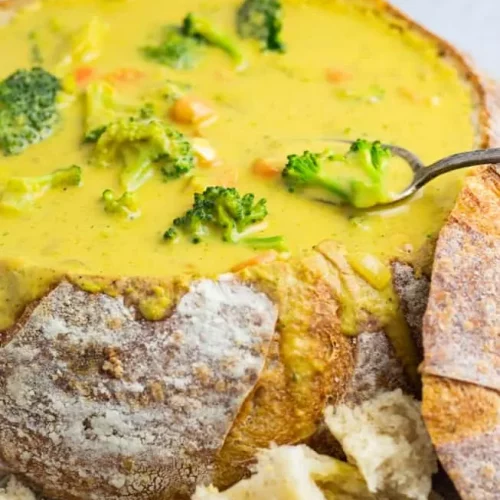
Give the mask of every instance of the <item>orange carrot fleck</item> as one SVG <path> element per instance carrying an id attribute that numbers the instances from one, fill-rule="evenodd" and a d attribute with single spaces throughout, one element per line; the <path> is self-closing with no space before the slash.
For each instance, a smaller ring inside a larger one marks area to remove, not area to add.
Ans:
<path id="1" fill-rule="evenodd" d="M 346 71 L 335 68 L 328 68 L 326 71 L 326 77 L 327 81 L 334 84 L 341 83 L 348 81 L 352 79 L 352 74 Z"/>
<path id="2" fill-rule="evenodd" d="M 96 73 L 95 68 L 88 66 L 81 66 L 76 68 L 74 72 L 74 77 L 76 82 L 79 86 L 83 86 L 89 82 L 90 80 L 94 78 Z"/>
<path id="3" fill-rule="evenodd" d="M 232 267 L 231 272 L 238 272 L 248 267 L 262 264 L 266 264 L 274 261 L 278 257 L 278 253 L 274 250 L 270 250 L 259 254 L 251 258 Z"/>
<path id="4" fill-rule="evenodd" d="M 145 77 L 145 72 L 141 71 L 134 68 L 120 68 L 105 75 L 105 79 L 112 83 L 135 83 Z"/>
<path id="5" fill-rule="evenodd" d="M 205 125 L 211 123 L 217 119 L 217 116 L 213 108 L 203 100 L 197 97 L 190 95 L 184 96 L 177 100 L 171 109 L 171 116 L 173 120 L 179 123 L 191 125 Z"/>
<path id="6" fill-rule="evenodd" d="M 279 160 L 270 158 L 258 158 L 252 165 L 252 170 L 255 174 L 265 178 L 272 178 L 276 177 L 281 174 L 284 167 L 283 163 Z"/>

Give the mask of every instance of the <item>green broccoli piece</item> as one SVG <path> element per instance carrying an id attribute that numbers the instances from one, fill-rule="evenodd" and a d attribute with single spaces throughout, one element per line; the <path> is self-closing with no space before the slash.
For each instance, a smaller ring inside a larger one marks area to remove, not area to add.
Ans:
<path id="1" fill-rule="evenodd" d="M 5 209 L 19 212 L 28 208 L 38 199 L 45 195 L 49 190 L 59 188 L 64 189 L 68 187 L 81 185 L 82 179 L 82 169 L 78 166 L 74 165 L 64 169 L 59 169 L 49 174 L 36 177 L 15 177 L 8 180 L 3 189 L 0 199 L 0 206 Z"/>
<path id="2" fill-rule="evenodd" d="M 245 0 L 238 10 L 236 21 L 237 29 L 240 36 L 244 38 L 252 38 L 261 42 L 264 50 L 279 52 L 285 52 L 285 45 L 282 40 L 281 36 L 282 28 L 282 6 L 280 0 Z"/>
<path id="3" fill-rule="evenodd" d="M 134 219 L 140 216 L 140 211 L 134 193 L 129 192 L 125 192 L 121 197 L 117 198 L 113 191 L 107 188 L 103 193 L 101 198 L 104 204 L 105 211 L 111 214 L 117 214 L 126 217 L 130 219 Z"/>
<path id="4" fill-rule="evenodd" d="M 52 134 L 59 118 L 59 114 L 56 103 L 57 95 L 61 88 L 61 83 L 56 77 L 41 68 L 36 67 L 30 70 L 19 70 L 12 74 L 0 83 L 0 147 L 6 155 L 14 155 L 22 152 L 31 145 L 38 143 L 47 138 Z"/>
<path id="5" fill-rule="evenodd" d="M 190 37 L 210 45 L 220 48 L 230 56 L 234 61 L 239 70 L 245 69 L 248 64 L 241 50 L 233 39 L 215 27 L 211 21 L 196 14 L 190 13 L 184 19 L 182 27 L 182 32 L 185 36 Z"/>
<path id="6" fill-rule="evenodd" d="M 300 155 L 290 155 L 286 166 L 282 174 L 283 180 L 291 192 L 312 188 L 318 188 L 334 196 L 339 203 L 351 205 L 358 208 L 367 208 L 388 200 L 390 197 L 386 190 L 384 185 L 388 164 L 392 156 L 390 149 L 382 145 L 379 141 L 372 142 L 361 139 L 357 139 L 351 146 L 346 155 L 334 155 L 330 153 L 317 154 L 307 151 Z M 328 161 L 340 161 L 352 169 L 354 175 L 346 178 L 334 176 L 326 171 L 325 166 Z M 354 173 L 361 173 L 361 178 L 355 178 Z"/>
<path id="7" fill-rule="evenodd" d="M 200 56 L 200 40 L 184 34 L 181 28 L 173 26 L 164 26 L 160 42 L 156 45 L 148 45 L 141 48 L 142 52 L 148 59 L 176 69 L 190 69 L 195 66 Z"/>
<path id="8" fill-rule="evenodd" d="M 164 241 L 177 241 L 182 233 L 189 237 L 192 243 L 199 243 L 212 232 L 218 233 L 223 241 L 234 243 L 241 243 L 257 248 L 284 248 L 283 238 L 279 236 L 260 238 L 250 236 L 264 229 L 262 223 L 268 214 L 265 198 L 255 201 L 255 196 L 250 193 L 241 196 L 235 188 L 227 188 L 219 186 L 209 187 L 202 193 L 195 193 L 193 207 L 182 216 L 173 220 L 173 226 L 164 233 Z"/>
<path id="9" fill-rule="evenodd" d="M 388 164 L 392 156 L 392 154 L 389 148 L 385 147 L 378 141 L 372 142 L 362 139 L 358 139 L 352 144 L 346 157 L 349 162 L 355 162 L 359 164 L 372 181 L 379 181 L 381 177 L 387 169 Z"/>
<path id="10" fill-rule="evenodd" d="M 129 118 L 115 121 L 108 125 L 96 144 L 93 156 L 93 160 L 96 165 L 107 167 L 118 163 L 122 166 L 120 181 L 125 190 L 131 192 L 135 191 L 154 174 L 155 167 L 159 168 L 165 179 L 173 179 L 178 178 L 190 171 L 194 167 L 195 161 L 194 154 L 191 144 L 184 135 L 174 129 L 169 125 L 157 119 Z"/>
<path id="11" fill-rule="evenodd" d="M 273 236 L 269 237 L 249 237 L 242 240 L 243 243 L 252 248 L 258 250 L 266 250 L 270 249 L 280 251 L 286 251 L 287 247 L 283 236 Z"/>
<path id="12" fill-rule="evenodd" d="M 140 116 L 147 117 L 155 113 L 146 105 L 136 102 L 128 102 L 122 97 L 117 94 L 116 88 L 104 81 L 97 81 L 90 83 L 87 87 L 85 95 L 85 131 L 84 142 L 96 142 L 106 129 L 109 124 L 118 119 L 133 116 Z"/>
<path id="13" fill-rule="evenodd" d="M 288 156 L 288 161 L 282 173 L 282 176 L 290 192 L 311 187 L 324 189 L 335 196 L 346 202 L 349 200 L 349 194 L 339 181 L 333 178 L 324 171 L 323 167 L 323 163 L 328 160 L 328 156 L 324 154 L 313 153 L 309 151 L 305 151 L 302 155 L 292 155 Z"/>
<path id="14" fill-rule="evenodd" d="M 379 141 L 371 142 L 363 139 L 359 139 L 352 144 L 350 149 L 346 156 L 346 160 L 348 164 L 361 168 L 362 172 L 368 177 L 369 181 L 357 180 L 351 181 L 351 204 L 358 208 L 367 208 L 382 203 L 386 202 L 391 198 L 385 186 L 385 181 L 387 173 L 387 169 L 392 156 L 390 149 L 384 146 Z"/>

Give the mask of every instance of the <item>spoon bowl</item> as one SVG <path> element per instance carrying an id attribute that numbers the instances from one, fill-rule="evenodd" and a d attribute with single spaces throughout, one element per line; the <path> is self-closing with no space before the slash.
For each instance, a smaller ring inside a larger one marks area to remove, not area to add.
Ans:
<path id="1" fill-rule="evenodd" d="M 409 185 L 400 192 L 393 193 L 390 199 L 369 208 L 370 209 L 396 204 L 408 199 L 428 183 L 440 176 L 458 169 L 490 164 L 500 164 L 500 148 L 493 148 L 476 150 L 454 154 L 441 159 L 427 166 L 416 154 L 400 146 L 382 143 L 382 145 L 390 150 L 394 155 L 403 159 L 410 167 L 413 173 L 412 179 Z M 352 145 L 355 141 L 337 138 L 321 138 L 317 140 L 328 142 L 335 142 Z M 327 200 L 321 199 L 322 202 L 333 204 L 336 203 Z"/>

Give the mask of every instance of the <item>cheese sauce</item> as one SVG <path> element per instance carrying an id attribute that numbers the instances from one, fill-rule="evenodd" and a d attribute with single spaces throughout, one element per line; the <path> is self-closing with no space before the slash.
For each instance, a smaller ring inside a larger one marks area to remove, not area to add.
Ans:
<path id="1" fill-rule="evenodd" d="M 83 146 L 83 105 L 80 98 L 64 109 L 61 123 L 54 136 L 16 156 L 0 157 L 0 182 L 11 176 L 34 176 L 75 164 L 83 166 L 83 187 L 50 192 L 23 214 L 0 213 L 0 258 L 16 260 L 16 270 L 30 265 L 51 270 L 109 276 L 167 276 L 188 271 L 211 275 L 229 270 L 232 266 L 253 256 L 256 250 L 212 239 L 197 245 L 186 242 L 169 245 L 162 241 L 162 233 L 191 205 L 196 185 L 228 184 L 267 199 L 269 214 L 266 235 L 283 234 L 289 251 L 296 253 L 330 237 L 343 245 L 353 255 L 372 255 L 384 262 L 418 247 L 439 230 L 461 186 L 462 173 L 452 173 L 428 185 L 421 194 L 398 208 L 360 212 L 318 203 L 287 191 L 280 179 L 266 180 L 254 174 L 252 164 L 258 158 L 272 158 L 284 163 L 288 154 L 331 147 L 343 153 L 344 148 L 320 139 L 329 137 L 377 139 L 402 145 L 429 161 L 475 146 L 471 93 L 454 68 L 439 56 L 437 47 L 375 13 L 340 1 L 284 2 L 284 37 L 287 47 L 285 54 L 264 53 L 251 41 L 239 41 L 250 63 L 246 71 L 237 72 L 231 60 L 219 50 L 206 50 L 196 69 L 172 70 L 145 59 L 139 48 L 157 38 L 163 25 L 179 24 L 188 12 L 203 13 L 236 38 L 233 13 L 240 2 L 232 0 L 134 1 L 48 1 L 21 14 L 0 31 L 0 80 L 20 68 L 33 67 L 33 33 L 39 33 L 39 50 L 50 60 L 57 49 L 57 32 L 69 33 L 96 17 L 108 24 L 100 56 L 90 64 L 96 75 L 108 75 L 124 68 L 145 75 L 142 79 L 120 82 L 116 87 L 124 94 L 135 95 L 154 81 L 166 78 L 191 85 L 192 93 L 206 100 L 219 116 L 217 121 L 199 130 L 182 129 L 188 134 L 198 133 L 209 141 L 222 164 L 195 171 L 195 177 L 163 182 L 159 177 L 151 180 L 137 192 L 142 215 L 133 221 L 107 215 L 98 199 L 105 188 L 119 189 L 117 168 L 102 169 L 89 164 L 90 146 Z M 12 309 L 6 301 L 0 313 L 0 328 L 12 322 Z M 12 299 L 12 276 L 0 282 L 3 300 Z M 408 172 L 400 166 L 393 173 L 394 188 L 408 180 Z"/>

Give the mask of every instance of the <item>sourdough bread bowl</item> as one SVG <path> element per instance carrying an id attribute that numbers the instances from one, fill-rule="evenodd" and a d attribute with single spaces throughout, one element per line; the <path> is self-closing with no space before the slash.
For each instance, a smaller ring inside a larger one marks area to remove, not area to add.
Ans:
<path id="1" fill-rule="evenodd" d="M 84 187 L 67 193 L 52 193 L 26 214 L 4 216 L 6 249 L 2 255 L 0 361 L 0 456 L 7 471 L 15 472 L 46 497 L 57 499 L 182 498 L 190 495 L 197 484 L 231 485 L 245 475 L 257 452 L 273 443 L 280 445 L 307 443 L 321 451 L 342 456 L 338 443 L 326 440 L 321 420 L 326 404 L 359 404 L 383 388 L 419 392 L 418 365 L 422 318 L 430 279 L 430 301 L 423 325 L 423 413 L 440 458 L 464 498 L 493 498 L 498 490 L 498 354 L 498 171 L 493 167 L 480 168 L 466 178 L 457 205 L 447 219 L 458 187 L 458 178 L 424 194 L 408 212 L 364 220 L 357 214 L 321 206 L 286 192 L 277 182 L 269 186 L 247 173 L 252 155 L 291 153 L 303 147 L 292 140 L 270 141 L 267 134 L 315 137 L 353 127 L 354 133 L 410 145 L 430 157 L 495 143 L 493 89 L 486 85 L 457 51 L 383 2 L 362 1 L 302 2 L 292 0 L 284 5 L 289 25 L 287 54 L 262 55 L 257 47 L 247 48 L 253 58 L 246 73 L 239 73 L 219 54 L 210 53 L 192 78 L 176 71 L 160 78 L 181 78 L 219 104 L 219 121 L 209 127 L 181 128 L 186 134 L 203 136 L 216 146 L 224 160 L 241 165 L 240 179 L 229 179 L 243 190 L 257 189 L 281 215 L 270 222 L 290 240 L 291 254 L 270 254 L 252 263 L 254 251 L 212 241 L 197 247 L 185 242 L 175 250 L 158 246 L 149 232 L 178 215 L 190 204 L 192 178 L 142 188 L 143 215 L 137 220 L 117 220 L 102 212 L 95 194 L 85 195 L 83 188 L 107 189 L 111 174 L 88 165 Z M 135 2 L 95 8 L 121 27 L 111 39 L 128 41 L 114 53 L 105 51 L 95 64 L 98 72 L 116 76 L 116 58 L 147 42 L 127 28 L 135 17 L 140 37 L 202 5 L 194 0 L 188 6 L 163 7 L 161 23 Z M 34 159 L 64 156 L 63 163 L 81 162 L 88 150 L 79 146 L 81 116 L 70 107 L 72 126 L 65 136 L 52 138 L 3 163 L 27 176 L 51 170 Z M 94 7 L 55 1 L 14 19 L 7 43 L 56 14 L 76 28 Z M 330 20 L 342 36 L 356 27 L 360 43 L 343 58 L 337 50 L 332 72 L 316 43 Z M 367 250 L 392 269 L 394 288 L 362 267 Z M 229 26 L 236 1 L 208 10 L 223 26 Z M 427 230 L 435 233 L 447 218 L 434 251 L 417 252 Z M 256 124 L 244 121 L 245 112 L 265 129 L 254 138 L 255 150 L 240 156 Z M 282 108 L 304 93 L 317 100 L 282 115 Z M 340 120 L 329 121 L 322 104 L 333 98 Z M 135 51 L 130 61 L 150 78 L 152 63 L 141 62 Z M 1 77 L 20 66 L 15 54 L 6 57 Z M 394 61 L 377 53 L 390 47 L 400 51 Z M 207 182 L 220 183 L 220 170 L 212 169 Z M 350 71 L 358 71 L 363 77 L 350 83 Z M 424 220 L 415 232 L 410 226 L 416 217 Z M 475 426 L 462 428 L 466 416 L 474 419 Z M 294 91 L 288 98 L 281 89 L 285 83 Z M 490 272 L 487 290 L 479 276 Z M 243 129 L 242 137 L 234 131 L 234 121 Z M 233 172 L 221 167 L 226 182 Z M 331 212 L 337 226 L 326 225 Z M 326 83 L 318 68 L 328 69 Z M 397 74 L 404 60 L 405 77 Z M 401 317 L 396 291 L 406 318 Z M 312 115 L 301 115 L 310 106 Z"/>

